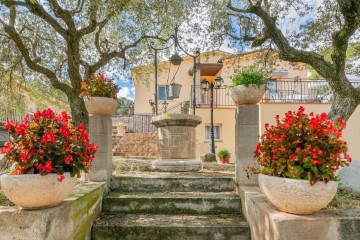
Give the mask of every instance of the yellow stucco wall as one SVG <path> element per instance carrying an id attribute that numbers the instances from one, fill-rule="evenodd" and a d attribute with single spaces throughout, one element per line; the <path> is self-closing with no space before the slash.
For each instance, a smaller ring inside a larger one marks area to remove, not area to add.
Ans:
<path id="1" fill-rule="evenodd" d="M 275 119 L 275 115 L 279 114 L 280 118 L 284 117 L 285 112 L 289 111 L 295 111 L 301 106 L 305 107 L 305 112 L 309 113 L 314 112 L 315 114 L 324 112 L 328 113 L 332 104 L 308 103 L 261 103 L 260 106 L 260 121 L 261 132 L 264 132 L 264 124 L 268 123 L 272 125 L 276 123 Z M 359 140 L 358 136 L 360 136 L 360 108 L 359 106 L 352 115 L 347 123 L 347 126 L 343 133 L 343 138 L 347 141 L 350 155 L 354 160 L 360 160 L 360 153 Z"/>
<path id="2" fill-rule="evenodd" d="M 223 108 L 214 110 L 214 125 L 221 125 L 222 132 L 221 141 L 215 141 L 215 150 L 217 153 L 220 149 L 225 148 L 229 150 L 231 154 L 230 162 L 235 162 L 235 114 L 236 108 L 235 107 L 231 108 Z M 205 126 L 210 124 L 210 108 L 200 108 L 196 110 L 196 115 L 202 116 L 202 123 L 196 127 L 196 155 L 198 156 L 204 153 L 209 152 L 209 142 L 205 140 Z"/>

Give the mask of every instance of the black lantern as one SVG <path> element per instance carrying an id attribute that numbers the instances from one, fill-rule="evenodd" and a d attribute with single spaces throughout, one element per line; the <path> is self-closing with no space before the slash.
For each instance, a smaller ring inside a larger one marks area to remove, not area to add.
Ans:
<path id="1" fill-rule="evenodd" d="M 182 60 L 183 60 L 180 55 L 179 55 L 177 53 L 173 54 L 170 58 L 170 62 L 174 65 L 176 66 L 181 64 Z"/>
<path id="2" fill-rule="evenodd" d="M 202 84 L 202 88 L 205 90 L 209 89 L 208 88 L 208 84 L 209 84 L 207 80 L 208 79 L 203 79 L 201 83 Z"/>
<path id="3" fill-rule="evenodd" d="M 219 76 L 215 78 L 215 86 L 216 88 L 220 88 L 222 84 L 223 80 L 221 77 L 222 76 Z"/>

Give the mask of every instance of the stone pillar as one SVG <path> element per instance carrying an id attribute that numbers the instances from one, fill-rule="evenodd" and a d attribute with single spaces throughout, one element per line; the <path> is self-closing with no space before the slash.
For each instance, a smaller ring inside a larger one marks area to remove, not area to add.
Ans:
<path id="1" fill-rule="evenodd" d="M 95 156 L 95 158 L 93 162 L 93 166 L 89 173 L 89 181 L 106 181 L 109 186 L 112 173 L 112 125 L 111 116 L 104 115 L 104 116 L 99 115 L 97 116 L 89 116 L 89 131 L 90 141 L 98 145 L 99 149 Z"/>
<path id="2" fill-rule="evenodd" d="M 164 171 L 176 172 L 187 171 L 198 171 L 202 169 L 202 161 L 196 159 L 195 149 L 196 145 L 196 141 L 195 130 L 196 126 L 200 124 L 202 119 L 199 116 L 187 114 L 169 114 L 167 115 L 160 115 L 152 118 L 152 122 L 157 128 L 157 150 L 160 159 L 153 161 L 153 168 Z"/>
<path id="3" fill-rule="evenodd" d="M 236 166 L 236 182 L 241 185 L 246 184 L 258 184 L 257 175 L 252 175 L 248 180 L 245 170 L 246 166 L 251 166 L 255 161 L 253 152 L 255 149 L 259 141 L 258 137 L 260 133 L 259 119 L 260 115 L 259 114 L 259 105 L 245 105 L 237 107 L 236 111 L 235 142 Z"/>

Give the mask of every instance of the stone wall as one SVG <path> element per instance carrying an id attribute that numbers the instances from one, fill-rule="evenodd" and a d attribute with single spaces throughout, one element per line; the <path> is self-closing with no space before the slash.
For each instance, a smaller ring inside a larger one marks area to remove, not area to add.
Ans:
<path id="1" fill-rule="evenodd" d="M 51 208 L 36 210 L 25 210 L 15 207 L 0 207 L 0 240 L 25 240 L 29 239 L 34 240 L 53 240 L 74 239 L 91 240 L 91 231 L 92 225 L 101 210 L 103 196 L 107 193 L 107 185 L 104 183 L 85 183 L 76 186 L 74 193 L 68 197 L 58 206 Z"/>
<path id="2" fill-rule="evenodd" d="M 267 200 L 264 194 L 262 194 L 259 187 L 255 186 L 244 185 L 236 188 L 240 196 L 242 204 L 242 212 L 247 221 L 250 226 L 252 240 L 331 240 L 360 239 L 360 209 L 334 210 L 323 209 L 311 215 L 295 215 L 279 211 L 271 204 Z"/>
<path id="3" fill-rule="evenodd" d="M 113 136 L 113 148 L 114 156 L 131 157 L 157 158 L 157 145 L 156 133 L 125 133 L 124 137 L 119 138 Z"/>
<path id="4" fill-rule="evenodd" d="M 159 139 L 158 144 L 159 153 L 161 159 L 196 159 L 195 148 L 196 139 L 195 136 L 195 127 L 183 126 L 165 126 L 158 129 L 158 137 Z"/>

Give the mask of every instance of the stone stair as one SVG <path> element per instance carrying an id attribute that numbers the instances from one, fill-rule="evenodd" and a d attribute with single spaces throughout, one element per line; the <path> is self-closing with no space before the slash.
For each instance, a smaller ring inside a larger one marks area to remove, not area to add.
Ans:
<path id="1" fill-rule="evenodd" d="M 250 239 L 250 230 L 248 224 L 242 219 L 240 198 L 233 192 L 234 186 L 232 177 L 224 176 L 185 176 L 127 175 L 114 178 L 113 185 L 113 191 L 103 199 L 103 212 L 93 225 L 92 236 L 93 240 L 110 240 L 114 239 L 139 240 L 206 240 L 225 240 Z"/>

